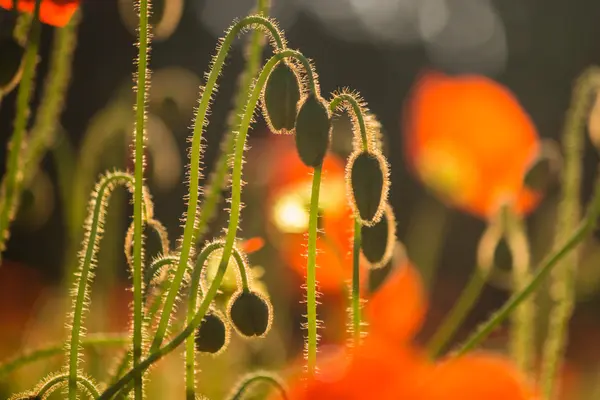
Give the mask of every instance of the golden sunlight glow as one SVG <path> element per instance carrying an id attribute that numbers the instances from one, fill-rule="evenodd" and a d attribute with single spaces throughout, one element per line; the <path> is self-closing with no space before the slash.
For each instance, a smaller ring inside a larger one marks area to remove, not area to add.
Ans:
<path id="1" fill-rule="evenodd" d="M 290 233 L 302 233 L 307 230 L 309 222 L 309 214 L 302 197 L 293 192 L 282 196 L 278 199 L 273 208 L 273 220 L 276 226 L 280 231 Z"/>

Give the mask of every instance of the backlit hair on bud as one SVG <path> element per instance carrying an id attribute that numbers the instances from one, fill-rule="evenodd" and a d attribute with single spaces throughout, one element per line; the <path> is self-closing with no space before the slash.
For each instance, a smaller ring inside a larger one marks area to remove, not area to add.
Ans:
<path id="1" fill-rule="evenodd" d="M 350 156 L 347 163 L 345 174 L 346 188 L 349 204 L 355 216 L 362 225 L 368 226 L 372 226 L 381 220 L 387 200 L 390 183 L 389 176 L 389 168 L 386 158 L 378 151 L 373 151 L 367 152 L 360 150 L 356 150 Z"/>
<path id="2" fill-rule="evenodd" d="M 270 131 L 277 134 L 290 134 L 294 133 L 298 109 L 298 105 L 301 95 L 301 88 L 296 67 L 291 63 L 284 60 L 278 62 L 269 75 L 266 83 L 261 94 L 261 103 L 263 116 Z"/>
<path id="3" fill-rule="evenodd" d="M 256 291 L 248 291 L 240 290 L 232 295 L 228 304 L 227 313 L 228 317 L 237 333 L 246 338 L 263 337 L 268 333 L 271 327 L 273 319 L 273 312 L 271 303 L 268 298 Z"/>
<path id="4" fill-rule="evenodd" d="M 396 219 L 392 208 L 390 204 L 385 204 L 383 212 L 383 216 L 379 222 L 371 226 L 361 226 L 361 248 L 363 256 L 366 260 L 371 268 L 380 268 L 386 265 L 390 260 L 392 256 L 396 239 Z"/>

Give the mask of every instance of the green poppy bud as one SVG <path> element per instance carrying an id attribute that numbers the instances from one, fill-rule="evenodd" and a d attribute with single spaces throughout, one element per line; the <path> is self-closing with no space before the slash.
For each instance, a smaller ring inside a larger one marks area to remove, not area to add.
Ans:
<path id="1" fill-rule="evenodd" d="M 380 221 L 383 213 L 383 209 L 387 199 L 387 195 L 389 187 L 388 166 L 383 155 L 378 152 L 369 152 L 359 151 L 351 154 L 346 170 L 346 176 L 347 192 L 350 193 L 350 205 L 362 225 L 372 226 Z"/>
<path id="2" fill-rule="evenodd" d="M 293 133 L 296 123 L 297 107 L 301 93 L 298 78 L 292 66 L 284 61 L 280 61 L 275 67 L 269 76 L 264 89 L 262 98 L 263 114 L 270 130 L 275 133 Z"/>
<path id="3" fill-rule="evenodd" d="M 229 317 L 235 328 L 242 336 L 249 337 L 257 337 L 264 336 L 270 328 L 272 321 L 272 308 L 268 300 L 256 292 L 248 291 L 241 291 L 234 294 L 230 301 L 228 311 Z"/>
<path id="4" fill-rule="evenodd" d="M 0 58 L 0 95 L 3 95 L 9 92 L 16 87 L 21 78 L 22 72 L 22 62 L 24 54 L 24 48 L 12 37 L 2 37 L 0 40 L 0 54 L 2 55 Z"/>
<path id="5" fill-rule="evenodd" d="M 329 146 L 331 122 L 327 105 L 323 99 L 311 93 L 305 99 L 299 109 L 296 121 L 296 146 L 300 158 L 305 165 L 315 168 L 321 165 Z"/>
<path id="6" fill-rule="evenodd" d="M 211 311 L 206 314 L 200 326 L 197 328 L 195 336 L 195 346 L 197 351 L 206 353 L 217 354 L 226 348 L 228 344 L 230 334 L 228 324 L 225 323 L 224 319 L 219 312 Z"/>
<path id="7" fill-rule="evenodd" d="M 384 209 L 384 214 L 380 221 L 372 226 L 361 226 L 361 244 L 362 252 L 364 256 L 373 268 L 383 267 L 390 259 L 392 255 L 395 241 L 396 221 L 391 205 L 387 204 Z"/>

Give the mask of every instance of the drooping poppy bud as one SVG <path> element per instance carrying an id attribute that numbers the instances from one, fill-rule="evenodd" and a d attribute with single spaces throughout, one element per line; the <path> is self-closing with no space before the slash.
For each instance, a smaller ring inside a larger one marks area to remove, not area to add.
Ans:
<path id="1" fill-rule="evenodd" d="M 311 92 L 300 106 L 296 120 L 296 147 L 300 158 L 305 165 L 315 168 L 322 164 L 329 145 L 331 125 L 330 115 L 328 109 L 324 100 Z"/>
<path id="2" fill-rule="evenodd" d="M 382 154 L 378 152 L 369 152 L 359 151 L 352 154 L 349 159 L 346 171 L 346 176 L 347 192 L 350 193 L 350 205 L 362 225 L 372 226 L 380 221 L 383 213 L 383 209 L 386 202 L 389 187 L 388 166 Z"/>
<path id="3" fill-rule="evenodd" d="M 380 221 L 372 226 L 361 226 L 361 243 L 362 253 L 373 268 L 379 268 L 385 266 L 392 256 L 395 240 L 396 226 L 396 222 L 392 207 L 388 203 L 384 208 L 384 214 Z"/>
<path id="4" fill-rule="evenodd" d="M 552 141 L 544 141 L 542 144 L 542 148 L 540 153 L 530 166 L 524 178 L 524 186 L 529 189 L 535 192 L 542 193 L 546 192 L 551 185 L 557 180 L 558 174 L 561 167 L 561 154 L 557 144 Z"/>
<path id="5" fill-rule="evenodd" d="M 21 78 L 22 72 L 22 62 L 24 54 L 24 48 L 12 37 L 2 37 L 0 40 L 0 53 L 2 56 L 0 59 L 0 95 L 5 95 L 17 86 Z"/>
<path id="6" fill-rule="evenodd" d="M 197 328 L 195 336 L 195 346 L 197 351 L 207 353 L 216 354 L 224 350 L 228 345 L 230 334 L 229 325 L 225 323 L 223 316 L 218 311 L 210 311 L 204 318 L 200 326 Z"/>
<path id="7" fill-rule="evenodd" d="M 293 133 L 296 124 L 297 108 L 301 93 L 298 78 L 292 66 L 284 61 L 280 61 L 275 67 L 269 76 L 264 89 L 262 101 L 263 114 L 270 130 L 275 133 Z"/>
<path id="8" fill-rule="evenodd" d="M 235 328 L 242 336 L 249 337 L 257 337 L 264 336 L 270 328 L 272 321 L 272 308 L 269 301 L 257 292 L 249 291 L 240 291 L 233 295 L 229 303 L 228 312 L 229 318 Z"/>

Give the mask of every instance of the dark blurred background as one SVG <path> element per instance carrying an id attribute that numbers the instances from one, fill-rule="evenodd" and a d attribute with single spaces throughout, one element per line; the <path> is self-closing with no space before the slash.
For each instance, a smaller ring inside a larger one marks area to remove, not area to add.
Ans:
<path id="1" fill-rule="evenodd" d="M 473 217 L 447 208 L 437 202 L 408 171 L 403 157 L 401 119 L 403 104 L 418 73 L 424 68 L 432 67 L 452 74 L 473 73 L 486 75 L 509 87 L 532 118 L 541 137 L 559 140 L 574 80 L 587 66 L 600 64 L 600 2 L 591 0 L 274 0 L 272 15 L 285 31 L 291 47 L 298 48 L 315 63 L 324 93 L 346 86 L 360 91 L 382 123 L 392 174 L 391 202 L 397 214 L 399 239 L 407 242 L 408 252 L 417 265 L 428 256 L 426 250 L 411 247 L 410 233 L 419 227 L 415 215 L 424 210 L 442 219 L 443 235 L 428 326 L 435 326 L 461 289 L 475 263 L 475 249 L 485 223 Z M 154 85 L 165 90 L 186 91 L 191 100 L 173 106 L 167 98 L 158 113 L 174 135 L 181 160 L 185 161 L 185 138 L 188 134 L 197 88 L 214 52 L 216 42 L 234 18 L 246 16 L 253 7 L 253 0 L 165 0 L 163 13 L 175 17 L 158 25 L 152 49 L 151 66 L 154 72 Z M 132 15 L 120 8 L 117 0 L 82 0 L 82 17 L 72 79 L 61 124 L 75 149 L 80 147 L 93 119 L 100 111 L 116 101 L 131 102 L 132 62 L 136 55 L 135 37 L 131 28 Z M 54 204 L 44 223 L 33 226 L 21 221 L 15 223 L 5 256 L 5 261 L 29 266 L 40 272 L 44 282 L 57 283 L 61 278 L 65 261 L 65 210 L 61 205 L 55 164 L 51 155 L 44 159 L 43 168 L 54 188 L 52 195 Z M 213 165 L 230 110 L 237 77 L 243 67 L 242 40 L 236 42 L 224 72 L 206 136 L 208 145 L 203 163 L 209 169 Z M 179 234 L 179 218 L 182 214 L 185 185 L 168 183 L 154 192 L 158 217 L 168 226 L 173 241 Z M 600 338 L 600 297 L 595 285 L 580 302 L 573 322 L 575 339 L 591 330 Z M 6 165 L 6 144 L 11 131 L 15 96 L 14 92 L 3 100 L 0 112 L 0 171 Z M 466 331 L 504 301 L 507 292 L 490 286 L 466 326 Z M 532 235 L 544 231 L 542 220 L 552 213 L 557 198 L 555 190 L 550 192 L 542 205 L 529 219 Z M 589 141 L 586 146 L 583 202 L 589 196 L 598 158 Z M 572 349 L 572 357 L 597 365 L 600 360 L 600 343 L 586 340 L 586 347 Z M 128 164 L 123 140 L 107 155 L 116 158 L 103 164 L 123 167 Z M 52 28 L 44 27 L 40 77 L 46 72 Z M 534 260 L 539 260 L 549 244 L 532 239 Z M 265 136 L 264 122 L 259 118 L 250 137 Z M 123 278 L 127 277 L 124 256 L 116 257 Z M 592 270 L 582 280 L 598 282 L 598 274 Z M 246 236 L 260 235 L 249 227 L 243 231 Z M 178 171 L 176 182 L 183 180 L 182 166 Z M 174 10 L 182 5 L 180 20 Z M 423 335 L 429 335 L 432 328 L 426 328 Z M 263 260 L 268 275 L 270 266 Z M 218 221 L 213 228 L 218 233 Z"/>

